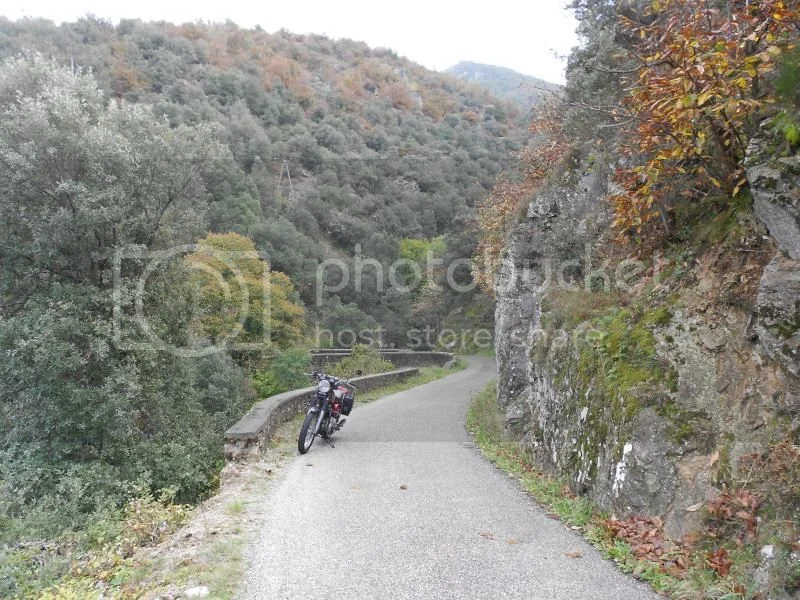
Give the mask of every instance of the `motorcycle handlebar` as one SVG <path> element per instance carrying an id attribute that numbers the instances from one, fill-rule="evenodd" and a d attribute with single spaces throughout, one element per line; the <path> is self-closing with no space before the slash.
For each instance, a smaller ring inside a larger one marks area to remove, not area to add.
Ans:
<path id="1" fill-rule="evenodd" d="M 310 373 L 305 373 L 305 374 L 315 378 L 320 379 L 325 378 L 332 382 L 337 382 L 335 383 L 345 385 L 355 390 L 359 389 L 355 385 L 349 382 L 349 380 L 340 379 L 334 376 L 327 375 L 323 373 L 319 372 L 314 372 Z"/>

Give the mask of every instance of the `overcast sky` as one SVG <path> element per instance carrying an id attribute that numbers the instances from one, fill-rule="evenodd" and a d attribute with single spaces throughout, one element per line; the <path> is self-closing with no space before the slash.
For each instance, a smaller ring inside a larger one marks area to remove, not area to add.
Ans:
<path id="1" fill-rule="evenodd" d="M 462 60 L 499 65 L 559 83 L 563 82 L 564 57 L 576 42 L 572 14 L 564 8 L 565 0 L 492 0 L 480 3 L 469 1 L 406 0 L 395 2 L 383 2 L 359 0 L 307 1 L 298 0 L 255 2 L 236 0 L 131 0 L 124 2 L 101 0 L 3 0 L 0 13 L 8 18 L 43 17 L 59 22 L 71 21 L 88 14 L 117 22 L 121 17 L 178 22 L 201 20 L 220 21 L 230 20 L 246 27 L 258 25 L 271 33 L 283 28 L 298 33 L 320 33 L 332 38 L 349 38 L 363 41 L 373 47 L 387 47 L 431 69 L 443 70 Z"/>

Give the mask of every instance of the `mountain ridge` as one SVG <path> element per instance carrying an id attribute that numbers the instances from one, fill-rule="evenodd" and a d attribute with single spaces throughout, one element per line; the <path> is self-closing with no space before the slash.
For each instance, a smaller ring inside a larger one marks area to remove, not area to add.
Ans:
<path id="1" fill-rule="evenodd" d="M 443 71 L 462 80 L 476 83 L 496 95 L 513 101 L 526 108 L 530 108 L 539 104 L 552 93 L 558 93 L 562 86 L 531 75 L 527 75 L 506 67 L 468 61 L 462 61 Z"/>

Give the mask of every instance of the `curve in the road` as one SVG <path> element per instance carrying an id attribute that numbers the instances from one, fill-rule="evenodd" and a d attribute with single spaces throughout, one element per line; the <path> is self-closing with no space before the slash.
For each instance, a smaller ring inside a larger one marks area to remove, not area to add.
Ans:
<path id="1" fill-rule="evenodd" d="M 469 368 L 440 380 L 356 408 L 344 428 L 335 438 L 335 449 L 317 441 L 309 453 L 288 464 L 283 478 L 267 498 L 270 508 L 265 526 L 250 551 L 250 567 L 243 596 L 247 600 L 300 599 L 442 599 L 653 600 L 659 597 L 646 586 L 622 574 L 576 534 L 548 516 L 506 476 L 482 458 L 464 428 L 465 414 L 471 398 L 496 373 L 493 359 L 471 359 Z"/>

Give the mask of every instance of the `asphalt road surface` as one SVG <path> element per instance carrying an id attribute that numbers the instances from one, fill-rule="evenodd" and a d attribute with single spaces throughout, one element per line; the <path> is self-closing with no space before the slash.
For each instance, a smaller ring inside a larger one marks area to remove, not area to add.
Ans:
<path id="1" fill-rule="evenodd" d="M 287 465 L 282 479 L 270 493 L 267 522 L 249 553 L 250 566 L 242 598 L 250 600 L 295 599 L 470 599 L 654 600 L 659 597 L 650 588 L 617 571 L 579 536 L 543 513 L 515 482 L 489 464 L 476 449 L 463 425 L 471 397 L 496 375 L 493 359 L 472 359 L 468 369 L 422 386 L 356 407 L 343 430 L 334 436 L 335 449 L 317 438 L 310 452 Z"/>

